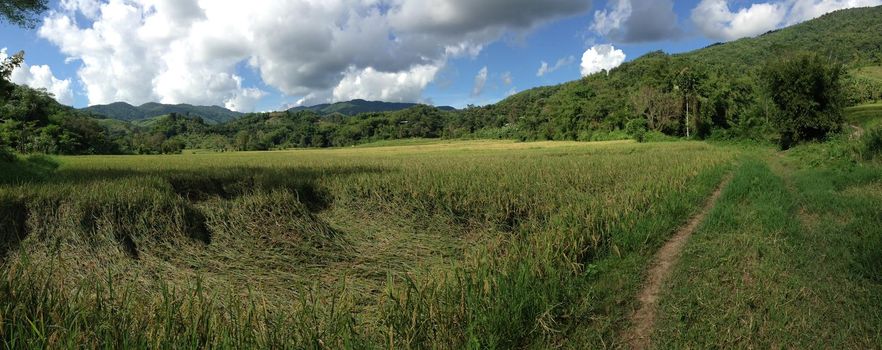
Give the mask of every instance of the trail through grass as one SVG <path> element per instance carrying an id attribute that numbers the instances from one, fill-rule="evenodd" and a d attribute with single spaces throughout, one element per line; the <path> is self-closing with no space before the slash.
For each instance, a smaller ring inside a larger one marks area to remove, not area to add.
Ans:
<path id="1" fill-rule="evenodd" d="M 654 347 L 661 348 L 878 348 L 882 342 L 882 305 L 877 297 L 882 294 L 882 255 L 882 223 L 878 208 L 882 205 L 882 193 L 878 192 L 882 169 L 872 165 L 838 165 L 830 167 L 804 167 L 801 159 L 793 157 L 764 156 L 749 161 L 736 171 L 733 181 L 704 225 L 688 244 L 668 290 L 661 298 L 659 327 L 652 337 Z"/>
<path id="2" fill-rule="evenodd" d="M 662 247 L 655 256 L 646 277 L 646 281 L 638 296 L 640 304 L 638 309 L 634 311 L 629 320 L 631 324 L 623 336 L 632 349 L 647 349 L 650 345 L 650 334 L 654 328 L 657 316 L 657 310 L 658 299 L 663 287 L 677 263 L 683 247 L 697 228 L 702 224 L 709 211 L 714 207 L 730 179 L 726 178 L 713 193 L 701 211 L 696 215 L 669 240 Z"/>

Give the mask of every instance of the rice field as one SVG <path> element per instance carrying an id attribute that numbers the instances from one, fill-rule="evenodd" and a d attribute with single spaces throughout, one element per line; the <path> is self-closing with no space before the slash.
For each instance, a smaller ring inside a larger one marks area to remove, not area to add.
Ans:
<path id="1" fill-rule="evenodd" d="M 639 144 L 627 141 L 596 143 L 558 142 L 518 143 L 503 141 L 436 141 L 340 149 L 143 156 L 31 157 L 27 162 L 7 166 L 0 178 L 0 305 L 0 338 L 5 348 L 107 347 L 112 348 L 423 348 L 615 347 L 651 255 L 704 201 L 740 156 L 737 149 L 697 142 Z"/>

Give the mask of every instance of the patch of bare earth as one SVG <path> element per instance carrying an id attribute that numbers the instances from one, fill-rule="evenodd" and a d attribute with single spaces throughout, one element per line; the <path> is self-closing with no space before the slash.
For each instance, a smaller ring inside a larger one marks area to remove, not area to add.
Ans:
<path id="1" fill-rule="evenodd" d="M 701 211 L 697 214 L 670 239 L 657 253 L 650 268 L 643 288 L 638 295 L 639 307 L 629 318 L 631 326 L 622 337 L 632 349 L 647 349 L 650 345 L 650 338 L 657 316 L 657 304 L 662 287 L 676 264 L 687 241 L 702 222 L 721 196 L 722 191 L 731 178 L 724 179 L 707 201 Z"/>

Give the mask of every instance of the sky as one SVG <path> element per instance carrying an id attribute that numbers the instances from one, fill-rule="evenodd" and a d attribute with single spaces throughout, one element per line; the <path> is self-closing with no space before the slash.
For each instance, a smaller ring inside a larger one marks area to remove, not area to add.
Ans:
<path id="1" fill-rule="evenodd" d="M 12 82 L 50 91 L 59 102 L 78 107 L 122 101 L 137 105 L 149 102 L 216 105 L 242 112 L 283 110 L 295 106 L 361 99 L 395 102 L 413 102 L 459 107 L 491 104 L 523 90 L 570 81 L 609 70 L 652 51 L 685 52 L 799 23 L 839 9 L 882 5 L 882 0 L 595 0 L 72 0 L 51 0 L 51 7 L 34 29 L 23 29 L 0 22 L 0 59 L 24 49 L 26 63 L 12 73 Z"/>

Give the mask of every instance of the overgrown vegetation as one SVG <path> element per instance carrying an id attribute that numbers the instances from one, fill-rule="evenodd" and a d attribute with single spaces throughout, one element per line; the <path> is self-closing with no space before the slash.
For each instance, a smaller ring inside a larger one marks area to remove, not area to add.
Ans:
<path id="1" fill-rule="evenodd" d="M 882 128 L 875 128 L 868 131 L 861 139 L 860 152 L 864 160 L 872 160 L 882 158 Z"/>
<path id="2" fill-rule="evenodd" d="M 780 135 L 779 145 L 786 150 L 793 145 L 804 141 L 825 139 L 828 134 L 838 131 L 843 125 L 843 110 L 845 96 L 841 80 L 844 73 L 840 65 L 829 61 L 815 54 L 804 53 L 766 65 L 763 75 L 766 89 L 776 108 L 772 120 Z"/>
<path id="3" fill-rule="evenodd" d="M 48 10 L 48 0 L 13 0 L 0 3 L 0 21 L 7 22 L 11 24 L 27 28 L 33 28 L 37 22 L 38 15 Z"/>

